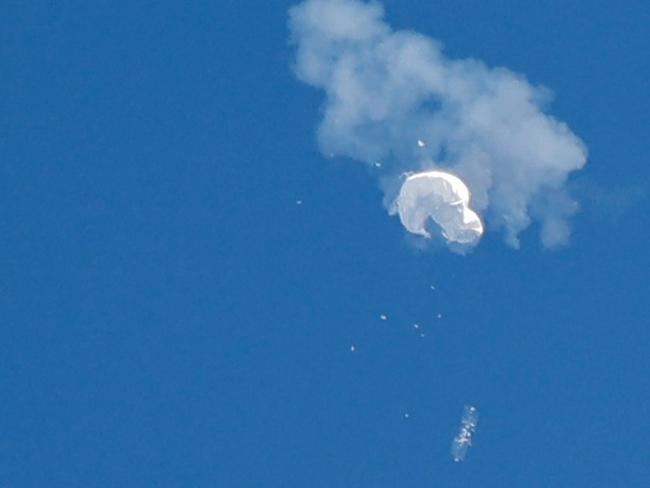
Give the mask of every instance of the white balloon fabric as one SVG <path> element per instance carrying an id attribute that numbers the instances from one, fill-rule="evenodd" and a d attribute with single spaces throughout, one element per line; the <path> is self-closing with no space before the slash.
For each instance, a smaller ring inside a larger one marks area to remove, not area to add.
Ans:
<path id="1" fill-rule="evenodd" d="M 482 222 L 477 213 L 470 208 L 470 191 L 462 180 L 456 176 L 447 172 L 432 170 L 409 175 L 402 185 L 398 196 L 395 202 L 396 209 L 402 223 L 409 232 L 431 239 L 431 234 L 426 230 L 427 221 L 431 219 L 440 226 L 442 235 L 448 242 L 469 245 L 477 243 L 480 239 L 484 230 Z"/>

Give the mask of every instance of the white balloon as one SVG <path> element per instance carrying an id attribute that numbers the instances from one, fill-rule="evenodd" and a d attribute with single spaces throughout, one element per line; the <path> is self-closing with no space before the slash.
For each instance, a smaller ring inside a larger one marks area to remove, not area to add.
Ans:
<path id="1" fill-rule="evenodd" d="M 484 230 L 481 220 L 477 213 L 470 208 L 470 191 L 461 179 L 451 173 L 435 170 L 412 174 L 407 177 L 402 185 L 395 203 L 401 222 L 409 232 L 431 238 L 431 235 L 426 228 L 427 221 L 431 219 L 440 226 L 442 235 L 447 241 L 463 244 L 476 244 L 480 239 Z"/>

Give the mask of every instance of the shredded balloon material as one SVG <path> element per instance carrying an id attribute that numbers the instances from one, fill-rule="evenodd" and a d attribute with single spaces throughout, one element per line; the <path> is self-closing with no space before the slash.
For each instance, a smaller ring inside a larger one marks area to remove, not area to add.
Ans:
<path id="1" fill-rule="evenodd" d="M 484 231 L 482 221 L 476 212 L 470 208 L 470 191 L 461 179 L 451 173 L 435 170 L 412 174 L 407 177 L 402 186 L 395 203 L 397 212 L 402 223 L 409 232 L 429 238 L 433 237 L 427 227 L 431 219 L 440 227 L 441 234 L 447 241 L 462 244 L 474 244 L 479 241 Z"/>

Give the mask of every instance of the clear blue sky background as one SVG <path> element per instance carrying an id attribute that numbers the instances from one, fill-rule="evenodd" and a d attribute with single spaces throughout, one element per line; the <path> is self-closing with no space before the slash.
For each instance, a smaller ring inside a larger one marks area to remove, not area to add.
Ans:
<path id="1" fill-rule="evenodd" d="M 523 249 L 513 252 L 491 233 L 471 256 L 413 250 L 397 220 L 386 215 L 374 177 L 359 163 L 321 158 L 314 140 L 322 94 L 292 79 L 286 24 L 287 1 L 180 1 L 4 1 L 0 10 L 0 482 L 1 488 L 102 487 L 650 487 L 649 227 L 649 9 L 647 1 L 385 1 L 388 20 L 395 28 L 411 28 L 444 41 L 449 57 L 472 56 L 525 73 L 532 82 L 546 84 L 558 94 L 551 112 L 567 122 L 590 148 L 590 164 L 572 184 L 583 202 L 571 247 L 555 253 L 542 250 L 533 227 L 523 235 Z M 465 403 L 477 405 L 482 419 L 465 463 L 454 464 L 448 452 Z M 421 323 L 424 339 L 411 326 Z"/>

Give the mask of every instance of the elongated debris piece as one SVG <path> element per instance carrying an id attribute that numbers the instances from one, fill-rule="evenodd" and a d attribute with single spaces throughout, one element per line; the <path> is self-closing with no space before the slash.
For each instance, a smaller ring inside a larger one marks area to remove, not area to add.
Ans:
<path id="1" fill-rule="evenodd" d="M 472 436 L 475 432 L 478 420 L 478 412 L 475 406 L 465 406 L 458 434 L 453 439 L 451 447 L 451 454 L 455 462 L 463 461 L 465 457 L 472 440 Z"/>

